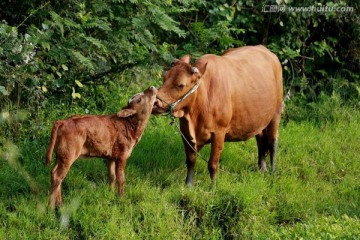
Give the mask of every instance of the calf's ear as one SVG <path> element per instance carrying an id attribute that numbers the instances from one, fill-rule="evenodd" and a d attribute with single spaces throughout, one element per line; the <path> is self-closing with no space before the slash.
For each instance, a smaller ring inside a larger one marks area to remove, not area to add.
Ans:
<path id="1" fill-rule="evenodd" d="M 133 109 L 122 109 L 121 111 L 117 113 L 117 116 L 123 118 L 125 118 L 135 114 L 137 112 Z"/>
<path id="2" fill-rule="evenodd" d="M 190 55 L 186 55 L 184 56 L 179 60 L 185 62 L 186 63 L 190 63 L 191 56 Z"/>

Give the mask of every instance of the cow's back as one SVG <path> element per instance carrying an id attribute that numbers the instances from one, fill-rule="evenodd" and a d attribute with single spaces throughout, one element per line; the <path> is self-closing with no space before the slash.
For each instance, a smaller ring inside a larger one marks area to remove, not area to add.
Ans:
<path id="1" fill-rule="evenodd" d="M 209 119 L 213 124 L 212 128 L 218 127 L 219 124 L 227 128 L 226 141 L 246 140 L 261 132 L 270 122 L 274 117 L 281 114 L 283 89 L 282 82 L 282 74 L 281 65 L 277 57 L 263 46 L 249 47 L 227 50 L 222 56 L 210 55 L 205 55 L 197 61 L 196 66 L 203 70 L 206 64 L 206 71 L 203 77 L 204 86 L 207 90 Z"/>

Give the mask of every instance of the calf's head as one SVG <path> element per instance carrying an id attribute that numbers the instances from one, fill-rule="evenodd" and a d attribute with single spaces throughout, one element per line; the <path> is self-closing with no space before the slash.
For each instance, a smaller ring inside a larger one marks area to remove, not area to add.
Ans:
<path id="1" fill-rule="evenodd" d="M 159 88 L 157 96 L 157 100 L 155 102 L 152 113 L 155 114 L 160 114 L 169 112 L 172 104 L 185 96 L 197 83 L 201 77 L 201 74 L 198 68 L 191 66 L 190 61 L 190 57 L 191 56 L 187 55 L 182 58 L 174 61 L 171 68 L 164 74 L 163 85 Z M 171 113 L 176 117 L 182 117 L 184 113 L 183 109 L 190 100 L 191 96 L 189 96 L 180 101 L 174 108 Z"/>
<path id="2" fill-rule="evenodd" d="M 117 115 L 119 117 L 124 117 L 135 116 L 138 121 L 142 121 L 146 120 L 150 117 L 154 103 L 156 99 L 157 90 L 155 87 L 151 87 L 141 93 L 139 93 L 131 97 L 128 102 L 128 105 L 121 110 Z"/>

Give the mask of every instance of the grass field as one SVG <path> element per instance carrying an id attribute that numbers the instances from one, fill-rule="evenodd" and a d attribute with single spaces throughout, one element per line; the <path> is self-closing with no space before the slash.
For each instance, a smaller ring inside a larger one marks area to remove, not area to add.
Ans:
<path id="1" fill-rule="evenodd" d="M 195 186 L 191 188 L 185 187 L 186 165 L 180 135 L 174 127 L 169 125 L 169 118 L 152 117 L 147 129 L 128 162 L 126 172 L 125 197 L 120 199 L 108 187 L 106 166 L 101 159 L 78 160 L 72 167 L 63 184 L 64 207 L 57 214 L 48 207 L 51 168 L 43 165 L 52 122 L 57 117 L 46 118 L 46 112 L 42 113 L 31 124 L 21 127 L 16 146 L 9 142 L 3 142 L 0 165 L 0 239 L 360 239 L 360 112 L 355 108 L 343 108 L 329 104 L 325 106 L 319 104 L 304 116 L 293 106 L 281 126 L 277 162 L 277 172 L 262 174 L 257 170 L 256 140 L 236 143 L 226 143 L 220 165 L 216 186 L 212 186 L 205 161 L 198 159 L 196 167 Z M 208 159 L 210 150 L 209 146 L 201 150 L 201 155 Z"/>

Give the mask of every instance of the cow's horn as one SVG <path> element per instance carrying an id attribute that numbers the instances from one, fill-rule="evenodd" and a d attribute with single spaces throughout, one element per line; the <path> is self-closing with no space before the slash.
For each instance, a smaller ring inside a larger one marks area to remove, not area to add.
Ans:
<path id="1" fill-rule="evenodd" d="M 199 73 L 199 69 L 196 67 L 191 67 L 192 74 L 193 73 Z"/>

